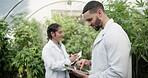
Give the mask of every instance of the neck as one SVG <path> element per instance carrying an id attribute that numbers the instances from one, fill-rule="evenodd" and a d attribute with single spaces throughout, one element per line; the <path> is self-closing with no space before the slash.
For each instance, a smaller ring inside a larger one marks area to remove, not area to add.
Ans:
<path id="1" fill-rule="evenodd" d="M 53 43 L 54 42 L 59 48 L 60 46 L 57 40 L 52 39 Z"/>
<path id="2" fill-rule="evenodd" d="M 105 19 L 101 21 L 103 21 L 103 25 L 102 29 L 104 29 L 105 26 L 108 21 L 110 20 L 106 14 L 105 13 L 103 19 Z"/>

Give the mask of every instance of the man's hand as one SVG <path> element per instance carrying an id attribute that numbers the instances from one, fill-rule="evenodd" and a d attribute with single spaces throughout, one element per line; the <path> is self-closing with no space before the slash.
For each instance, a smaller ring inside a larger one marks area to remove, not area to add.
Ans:
<path id="1" fill-rule="evenodd" d="M 82 70 L 83 66 L 90 66 L 91 65 L 91 61 L 90 60 L 82 59 L 76 63 L 78 64 L 76 65 L 80 66 L 80 70 Z"/>
<path id="2" fill-rule="evenodd" d="M 87 75 L 83 73 L 77 72 L 79 71 L 72 70 L 71 72 L 77 76 L 83 78 L 88 78 L 89 75 Z"/>

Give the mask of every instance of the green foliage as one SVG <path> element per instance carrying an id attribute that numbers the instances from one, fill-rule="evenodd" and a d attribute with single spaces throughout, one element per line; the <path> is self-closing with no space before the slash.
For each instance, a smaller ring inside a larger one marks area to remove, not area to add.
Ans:
<path id="1" fill-rule="evenodd" d="M 13 74 L 13 71 L 11 74 L 12 69 L 10 63 L 11 65 L 11 61 L 7 61 L 10 60 L 11 60 L 13 53 L 10 52 L 9 47 L 9 42 L 10 40 L 7 36 L 8 31 L 9 33 L 8 23 L 3 20 L 0 20 L 0 70 L 1 74 L 0 72 L 0 77 L 11 77 L 9 75 Z"/>
<path id="2" fill-rule="evenodd" d="M 44 69 L 43 62 L 41 58 L 42 42 L 43 42 L 41 39 L 41 32 L 39 28 L 40 24 L 36 21 L 34 19 L 30 21 L 24 17 L 24 13 L 22 13 L 15 15 L 11 16 L 12 18 L 11 26 L 8 25 L 8 23 L 2 20 L 0 20 L 0 57 L 1 55 L 0 64 L 1 62 L 0 67 L 0 77 L 7 78 L 14 78 L 18 77 L 29 78 L 43 78 L 44 76 Z M 7 35 L 12 35 L 13 37 L 12 39 L 8 38 L 7 39 Z"/>
<path id="3" fill-rule="evenodd" d="M 42 41 L 40 37 L 40 34 L 41 32 L 39 28 L 40 24 L 37 21 L 33 20 L 30 21 L 25 18 L 23 18 L 24 13 L 21 13 L 16 15 L 11 16 L 13 20 L 12 21 L 12 27 L 14 38 L 14 42 L 13 40 L 12 44 L 13 42 L 12 47 L 13 45 L 12 50 L 17 53 L 16 54 L 14 58 L 12 60 L 12 65 L 18 69 L 18 74 L 19 72 L 18 76 L 21 76 L 27 78 L 38 78 L 36 77 L 40 78 L 44 76 L 44 68 L 42 58 L 41 60 Z"/>
<path id="4" fill-rule="evenodd" d="M 6 45 L 8 44 L 8 37 L 7 39 L 6 35 L 8 31 L 8 26 L 7 22 L 3 21 L 5 20 L 0 20 L 0 53 L 1 51 L 0 55 L 4 55 L 2 53 L 8 50 Z"/>
<path id="5" fill-rule="evenodd" d="M 143 7 L 144 6 L 144 2 L 141 0 L 140 1 L 136 0 L 137 3 L 135 4 L 139 6 L 137 7 Z"/>
<path id="6" fill-rule="evenodd" d="M 2 57 L 3 53 L 4 52 L 8 50 L 6 47 L 8 46 L 6 46 L 8 43 L 8 38 L 6 38 L 6 33 L 7 35 L 8 29 L 7 30 L 8 26 L 7 22 L 3 21 L 5 20 L 0 20 L 0 54 Z"/>
<path id="7" fill-rule="evenodd" d="M 135 73 L 135 77 L 140 78 L 138 77 L 143 78 L 144 78 L 148 77 L 147 72 L 148 74 L 148 70 L 145 69 L 148 67 L 148 39 L 147 41 L 148 37 L 148 15 L 147 17 L 148 13 L 145 11 L 148 11 L 148 8 L 145 9 L 141 11 L 143 12 L 135 11 L 133 11 L 133 15 L 132 18 L 134 22 L 132 26 L 133 26 L 133 32 L 134 32 L 133 36 L 130 36 L 133 38 L 132 43 L 132 47 L 133 59 L 136 59 L 134 60 L 133 61 L 133 66 L 134 64 L 136 68 Z"/>
<path id="8" fill-rule="evenodd" d="M 25 48 L 18 52 L 17 53 L 17 54 L 13 60 L 15 62 L 11 63 L 16 66 L 18 69 L 19 75 L 22 75 L 22 77 L 31 78 L 40 78 L 44 76 L 44 71 L 43 66 L 44 68 L 43 63 L 41 59 L 41 51 L 38 49 L 41 47 L 33 47 L 31 48 Z"/>

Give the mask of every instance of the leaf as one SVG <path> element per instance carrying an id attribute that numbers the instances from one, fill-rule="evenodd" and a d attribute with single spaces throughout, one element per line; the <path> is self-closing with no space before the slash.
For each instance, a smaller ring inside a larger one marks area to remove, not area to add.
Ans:
<path id="1" fill-rule="evenodd" d="M 20 66 L 18 70 L 20 75 L 22 72 L 23 74 L 23 66 Z"/>
<path id="2" fill-rule="evenodd" d="M 147 58 L 143 55 L 140 56 L 148 63 L 148 58 Z"/>

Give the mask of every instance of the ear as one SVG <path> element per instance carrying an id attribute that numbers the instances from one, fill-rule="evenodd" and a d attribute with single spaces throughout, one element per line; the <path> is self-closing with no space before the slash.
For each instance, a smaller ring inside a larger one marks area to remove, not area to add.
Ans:
<path id="1" fill-rule="evenodd" d="M 103 13 L 103 11 L 99 9 L 97 12 L 99 15 L 101 17 Z"/>
<path id="2" fill-rule="evenodd" d="M 51 32 L 51 35 L 52 37 L 56 35 L 55 34 L 54 32 Z"/>

